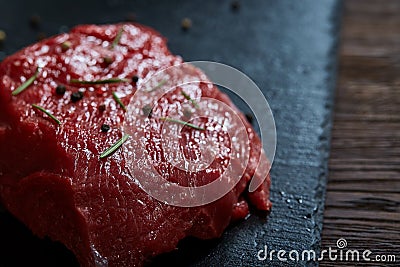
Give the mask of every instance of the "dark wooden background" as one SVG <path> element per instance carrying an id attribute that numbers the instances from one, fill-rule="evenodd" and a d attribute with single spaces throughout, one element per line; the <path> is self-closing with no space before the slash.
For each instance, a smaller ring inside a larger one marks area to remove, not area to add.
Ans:
<path id="1" fill-rule="evenodd" d="M 377 1 L 373 0 L 350 0 L 344 1 L 344 13 L 341 37 L 340 61 L 332 139 L 332 146 L 323 229 L 322 248 L 335 247 L 337 238 L 346 238 L 349 249 L 370 250 L 375 254 L 395 254 L 397 263 L 370 263 L 374 266 L 400 266 L 400 1 L 396 0 Z M 335 266 L 342 265 L 337 262 L 323 261 L 320 266 Z M 361 262 L 359 266 L 364 266 L 366 262 Z M 345 265 L 355 265 L 353 262 Z"/>

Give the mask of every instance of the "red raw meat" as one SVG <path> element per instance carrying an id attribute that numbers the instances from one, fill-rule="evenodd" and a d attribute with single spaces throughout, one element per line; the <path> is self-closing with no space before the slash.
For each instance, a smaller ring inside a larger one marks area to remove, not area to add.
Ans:
<path id="1" fill-rule="evenodd" d="M 113 99 L 112 92 L 116 92 L 124 104 L 128 104 L 137 87 L 143 80 L 159 70 L 182 62 L 181 58 L 170 53 L 167 48 L 165 39 L 152 29 L 140 25 L 128 24 L 98 26 L 90 25 L 78 26 L 69 33 L 56 36 L 28 47 L 4 60 L 0 66 L 0 200 L 7 209 L 40 237 L 47 236 L 64 244 L 73 251 L 82 266 L 141 266 L 156 255 L 173 250 L 181 239 L 190 236 L 206 239 L 219 237 L 232 220 L 244 218 L 248 213 L 248 202 L 261 210 L 270 210 L 269 193 L 270 180 L 267 176 L 264 182 L 254 193 L 247 193 L 246 188 L 256 169 L 262 148 L 260 141 L 249 123 L 241 116 L 250 140 L 250 156 L 245 173 L 234 189 L 217 201 L 200 207 L 179 207 L 168 205 L 154 199 L 140 188 L 128 168 L 126 155 L 121 148 L 109 157 L 99 158 L 100 154 L 122 137 L 122 126 L 124 119 L 124 109 Z M 156 157 L 160 171 L 166 173 L 170 181 L 185 185 L 192 182 L 200 186 L 213 181 L 222 173 L 224 160 L 228 158 L 227 154 L 219 155 L 218 159 L 207 171 L 196 177 L 185 171 L 176 172 L 167 165 L 163 156 Z M 237 110 L 229 99 L 214 86 L 206 83 L 199 83 L 186 92 L 194 97 L 199 95 L 220 100 Z M 153 127 L 148 145 L 148 151 L 158 155 L 157 128 L 163 122 L 156 119 L 167 114 L 165 110 L 154 109 L 150 120 Z M 114 77 L 129 77 L 138 76 L 138 81 L 96 85 L 71 83 L 71 79 L 96 80 Z M 222 131 L 214 130 L 201 131 L 185 126 L 183 133 L 183 141 L 195 143 L 199 134 L 213 137 L 224 137 Z M 11 95 L 16 89 L 34 74 L 37 66 L 41 67 L 35 81 L 24 91 L 17 95 Z M 180 106 L 186 99 L 177 90 L 165 95 L 165 101 Z M 41 111 L 32 108 L 31 104 L 37 104 L 47 110 L 63 123 L 59 125 Z M 123 26 L 124 30 L 115 48 L 109 47 Z M 190 157 L 195 157 L 196 148 L 185 147 L 184 152 Z M 206 120 L 196 120 L 197 125 L 207 128 L 210 122 Z M 61 84 L 66 86 L 66 93 L 56 93 L 56 87 Z M 205 79 L 201 71 L 194 68 L 192 75 Z M 110 125 L 110 130 L 106 133 L 100 129 L 103 124 Z M 220 145 L 229 147 L 230 143 L 223 138 Z M 141 156 L 144 152 L 133 149 L 132 153 Z M 83 92 L 83 98 L 79 100 L 78 88 Z M 264 154 L 261 158 L 268 164 Z"/>

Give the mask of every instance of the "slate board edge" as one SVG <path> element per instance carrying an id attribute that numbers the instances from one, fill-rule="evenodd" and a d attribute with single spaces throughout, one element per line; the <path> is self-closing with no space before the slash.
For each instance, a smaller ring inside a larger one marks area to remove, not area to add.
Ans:
<path id="1" fill-rule="evenodd" d="M 341 31 L 343 7 L 343 0 L 338 0 L 336 3 L 336 7 L 332 9 L 332 12 L 330 20 L 332 21 L 332 32 L 336 37 L 330 51 L 330 55 L 331 59 L 326 66 L 326 69 L 329 70 L 330 76 L 326 77 L 325 81 L 329 88 L 326 104 L 324 119 L 321 125 L 322 131 L 321 135 L 319 136 L 320 144 L 319 148 L 322 160 L 321 162 L 320 169 L 319 182 L 317 188 L 315 188 L 315 194 L 316 198 L 321 197 L 322 200 L 316 208 L 314 216 L 316 222 L 315 226 L 312 230 L 314 234 L 317 238 L 310 248 L 316 251 L 318 256 L 321 249 L 321 243 L 322 235 L 324 210 L 326 197 L 326 189 L 328 180 L 329 170 L 328 164 L 330 155 L 332 130 L 335 104 L 336 86 L 338 67 L 340 40 L 339 36 Z M 309 261 L 305 266 L 319 266 L 319 262 Z"/>

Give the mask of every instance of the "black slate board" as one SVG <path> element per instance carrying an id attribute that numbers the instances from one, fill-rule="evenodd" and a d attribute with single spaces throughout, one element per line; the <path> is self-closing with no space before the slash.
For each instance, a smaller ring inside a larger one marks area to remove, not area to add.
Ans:
<path id="1" fill-rule="evenodd" d="M 252 78 L 264 92 L 274 113 L 278 138 L 277 151 L 272 173 L 272 192 L 273 210 L 267 218 L 253 215 L 246 221 L 231 226 L 220 240 L 207 241 L 187 240 L 181 243 L 179 250 L 157 258 L 153 266 L 268 266 L 314 266 L 316 262 L 281 262 L 257 261 L 256 253 L 267 244 L 269 250 L 319 249 L 327 170 L 336 61 L 336 48 L 340 9 L 340 2 L 335 0 L 271 1 L 262 0 L 240 1 L 240 9 L 232 11 L 230 1 L 178 0 L 168 1 L 88 0 L 50 1 L 10 1 L 0 0 L 0 29 L 7 31 L 8 39 L 0 50 L 0 60 L 5 56 L 35 41 L 36 36 L 42 32 L 49 36 L 64 31 L 75 25 L 85 23 L 109 23 L 123 21 L 131 11 L 135 13 L 138 22 L 154 27 L 169 39 L 169 46 L 173 53 L 182 55 L 185 60 L 210 60 L 228 64 L 241 70 Z M 0 212 L 0 266 L 76 266 L 76 260 L 62 245 L 33 237 L 28 230 L 6 212 Z M 190 16 L 194 26 L 186 33 L 181 30 L 181 19 Z M 40 15 L 42 21 L 38 29 L 29 27 L 29 18 L 34 14 Z"/>

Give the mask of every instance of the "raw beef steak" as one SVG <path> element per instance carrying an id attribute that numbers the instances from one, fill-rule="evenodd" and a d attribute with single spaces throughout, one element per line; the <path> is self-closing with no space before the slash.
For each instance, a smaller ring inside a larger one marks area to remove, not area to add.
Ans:
<path id="1" fill-rule="evenodd" d="M 136 90 L 152 75 L 162 69 L 183 63 L 182 59 L 168 52 L 165 39 L 152 29 L 137 24 L 99 25 L 78 26 L 69 33 L 56 36 L 30 46 L 4 60 L 0 66 L 0 200 L 7 209 L 40 237 L 47 236 L 64 244 L 73 251 L 82 266 L 142 266 L 156 255 L 173 250 L 181 239 L 190 236 L 206 239 L 219 237 L 231 221 L 243 218 L 248 214 L 248 202 L 258 209 L 269 211 L 271 205 L 269 198 L 270 177 L 260 177 L 256 170 L 260 159 L 264 165 L 268 165 L 260 140 L 242 114 L 239 121 L 244 125 L 249 140 L 230 141 L 223 129 L 214 123 L 221 121 L 231 130 L 236 130 L 241 124 L 222 113 L 214 113 L 213 118 L 194 118 L 187 124 L 169 119 L 172 111 L 182 111 L 194 99 L 206 97 L 220 101 L 239 113 L 227 96 L 210 83 L 200 82 L 170 90 L 150 109 L 143 108 L 143 114 L 147 127 L 135 129 L 136 135 L 127 136 L 126 143 L 118 147 L 109 155 L 101 156 L 104 151 L 117 143 L 124 135 L 123 125 L 129 104 Z M 223 197 L 211 203 L 195 207 L 180 207 L 157 200 L 143 190 L 140 183 L 148 174 L 142 170 L 142 157 L 149 157 L 162 178 L 183 186 L 201 186 L 212 182 L 224 173 L 230 160 L 234 171 L 245 165 L 240 181 Z M 181 149 L 185 156 L 195 161 L 200 152 L 201 140 L 216 140 L 221 151 L 207 168 L 198 173 L 173 167 L 164 154 L 160 141 L 161 125 L 182 125 L 179 144 L 171 144 L 172 148 Z M 184 81 L 190 75 L 203 81 L 207 79 L 203 73 L 194 67 L 188 67 L 189 71 L 168 80 L 172 84 Z M 229 153 L 231 146 L 249 147 L 248 161 L 240 160 L 242 155 L 233 156 Z M 253 176 L 265 182 L 255 191 L 248 194 L 246 188 Z M 145 151 L 134 144 L 141 140 L 145 142 Z M 150 91 L 147 98 L 155 97 Z"/>

